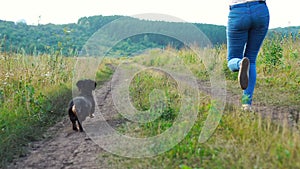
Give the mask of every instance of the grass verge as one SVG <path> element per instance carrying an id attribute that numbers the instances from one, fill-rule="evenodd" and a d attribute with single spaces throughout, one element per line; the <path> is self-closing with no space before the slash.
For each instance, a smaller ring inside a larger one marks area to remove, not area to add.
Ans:
<path id="1" fill-rule="evenodd" d="M 26 147 L 29 142 L 37 140 L 43 137 L 42 133 L 49 127 L 54 124 L 65 115 L 65 105 L 67 105 L 72 95 L 70 83 L 72 76 L 73 58 L 66 58 L 56 55 L 28 56 L 17 54 L 6 54 L 0 53 L 1 74 L 0 79 L 0 140 L 0 166 L 3 167 L 14 158 L 17 158 L 26 154 Z"/>
<path id="2" fill-rule="evenodd" d="M 209 96 L 201 94 L 200 98 L 207 98 L 200 101 L 198 109 L 198 117 L 194 126 L 183 140 L 169 151 L 151 158 L 132 159 L 108 154 L 103 155 L 102 157 L 109 157 L 110 163 L 114 168 L 166 168 L 174 169 L 231 168 L 300 168 L 299 156 L 300 146 L 300 137 L 298 128 L 290 128 L 285 121 L 283 124 L 278 124 L 267 118 L 263 118 L 258 114 L 249 113 L 243 112 L 234 105 L 228 105 L 225 107 L 224 114 L 218 126 L 213 135 L 207 142 L 201 144 L 197 141 L 212 104 Z M 284 54 L 276 65 L 271 67 L 270 60 L 259 59 L 257 64 L 258 76 L 257 92 L 255 98 L 256 102 L 271 106 L 292 106 L 299 111 L 299 76 L 299 57 L 298 55 L 299 47 L 285 45 L 290 42 L 283 42 L 281 47 Z M 177 88 L 171 87 L 167 85 L 159 85 L 171 81 L 166 76 L 151 72 L 149 73 L 144 69 L 133 78 L 130 90 L 133 97 L 132 101 L 136 108 L 142 110 L 149 109 L 149 93 L 158 86 L 164 91 L 168 101 L 168 106 L 164 109 L 162 114 L 178 114 L 178 95 L 169 95 L 166 93 L 176 93 Z M 165 131 L 173 125 L 173 118 L 163 116 L 158 119 L 150 123 L 143 124 L 126 122 L 120 130 L 124 134 L 134 137 L 148 137 L 159 134 Z M 196 54 L 186 51 L 179 51 L 177 56 L 183 58 L 184 62 L 197 78 L 202 80 L 207 78 L 207 69 L 214 69 L 214 67 L 207 67 L 203 66 L 201 60 L 194 59 Z M 160 57 L 142 58 L 146 56 L 136 57 L 133 62 L 142 63 L 148 66 L 157 67 L 167 63 L 174 59 L 170 55 L 153 51 L 146 55 L 156 55 Z M 221 61 L 227 82 L 229 91 L 237 91 L 236 74 L 226 71 L 226 49 L 223 47 L 219 47 L 216 52 Z M 273 43 L 270 47 L 266 47 L 259 57 L 265 57 L 270 50 L 276 50 L 275 53 L 278 53 L 278 46 L 272 48 Z M 290 57 L 291 51 L 293 47 L 292 53 L 293 57 Z M 294 79 L 288 79 L 291 75 Z"/>

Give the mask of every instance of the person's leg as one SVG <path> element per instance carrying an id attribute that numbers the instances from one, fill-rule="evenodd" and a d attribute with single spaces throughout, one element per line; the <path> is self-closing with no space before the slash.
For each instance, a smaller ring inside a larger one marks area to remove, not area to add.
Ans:
<path id="1" fill-rule="evenodd" d="M 241 61 L 244 56 L 245 45 L 246 45 L 248 38 L 248 30 L 250 26 L 250 17 L 248 14 L 248 10 L 250 10 L 246 7 L 240 7 L 238 8 L 234 8 L 230 9 L 229 16 L 228 15 L 227 36 L 227 48 L 228 54 L 227 52 L 228 67 L 230 70 L 234 72 L 239 70 Z"/>
<path id="2" fill-rule="evenodd" d="M 256 59 L 261 46 L 266 35 L 268 30 L 269 22 L 269 12 L 267 6 L 264 4 L 258 4 L 260 5 L 253 6 L 251 9 L 251 14 L 253 22 L 252 23 L 253 26 L 249 32 L 248 40 L 245 51 L 245 57 L 249 58 L 250 62 L 249 77 L 248 89 L 244 90 L 243 95 L 242 104 L 252 104 L 252 101 L 254 90 L 256 83 L 256 76 L 257 78 L 256 69 Z"/>

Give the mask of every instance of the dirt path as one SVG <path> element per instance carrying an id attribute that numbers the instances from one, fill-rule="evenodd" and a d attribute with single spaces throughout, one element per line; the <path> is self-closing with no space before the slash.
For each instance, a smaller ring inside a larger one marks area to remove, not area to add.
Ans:
<path id="1" fill-rule="evenodd" d="M 298 107 L 300 106 L 293 106 L 295 105 L 287 106 L 273 106 L 267 105 L 263 103 L 258 102 L 254 102 L 253 105 L 254 112 L 259 113 L 262 117 L 271 119 L 274 122 L 281 124 L 286 124 L 291 127 L 299 127 L 299 123 L 300 113 Z M 227 90 L 226 97 L 226 103 L 239 107 L 241 107 L 240 98 L 241 97 L 239 94 L 235 94 Z M 198 84 L 199 90 L 205 92 L 206 94 L 210 94 L 211 92 L 210 83 L 207 81 L 199 81 L 198 79 Z"/>
<path id="2" fill-rule="evenodd" d="M 68 118 L 66 116 L 63 120 L 48 130 L 49 131 L 45 134 L 50 136 L 49 138 L 41 141 L 32 143 L 29 147 L 29 152 L 28 156 L 17 159 L 7 167 L 10 169 L 46 169 L 50 168 L 57 169 L 96 169 L 116 168 L 111 166 L 107 159 L 103 158 L 103 154 L 107 153 L 90 139 L 87 136 L 84 132 L 74 132 L 71 128 L 71 124 Z M 111 87 L 110 82 L 106 82 L 101 88 L 95 91 L 95 95 L 97 99 L 97 103 L 101 112 L 112 127 L 117 127 L 122 121 L 114 120 L 117 113 L 114 107 L 112 99 Z M 256 111 L 264 115 L 270 114 L 273 119 L 284 119 L 289 118 L 294 115 L 293 120 L 289 120 L 292 124 L 298 121 L 299 117 L 299 112 L 288 108 L 268 107 L 264 105 L 256 105 Z M 231 104 L 239 105 L 239 96 L 231 93 L 227 93 L 227 102 Z M 198 85 L 200 90 L 209 94 L 210 92 L 210 85 L 208 82 L 198 81 Z M 277 112 L 287 112 L 281 115 Z"/>
<path id="3" fill-rule="evenodd" d="M 50 138 L 37 142 L 32 143 L 29 147 L 29 156 L 18 159 L 8 166 L 9 169 L 46 169 L 50 168 L 57 169 L 95 169 L 110 168 L 109 164 L 99 158 L 99 154 L 106 152 L 101 148 L 90 139 L 87 136 L 84 132 L 76 132 L 71 129 L 71 124 L 67 116 L 63 120 L 48 130 L 49 131 L 45 134 L 50 136 Z M 116 114 L 116 112 L 113 108 L 112 103 L 110 86 L 110 82 L 106 82 L 100 89 L 95 91 L 95 94 L 97 98 L 99 108 L 104 115 L 107 120 L 113 120 L 113 118 Z M 117 126 L 118 122 L 114 121 L 109 124 Z"/>

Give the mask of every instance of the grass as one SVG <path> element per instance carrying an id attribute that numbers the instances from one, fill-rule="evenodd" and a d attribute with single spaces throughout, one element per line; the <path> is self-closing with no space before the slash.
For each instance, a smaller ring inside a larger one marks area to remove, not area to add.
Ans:
<path id="1" fill-rule="evenodd" d="M 198 139 L 210 109 L 214 108 L 211 98 L 205 93 L 199 93 L 199 98 L 197 105 L 198 116 L 195 123 L 190 131 L 179 144 L 162 154 L 151 158 L 132 159 L 105 153 L 100 156 L 109 160 L 113 168 L 176 168 L 180 169 L 221 168 L 300 168 L 299 155 L 300 135 L 297 127 L 291 128 L 286 124 L 278 124 L 257 114 L 242 113 L 239 108 L 234 105 L 227 104 L 220 123 L 208 141 L 204 143 L 199 143 Z M 67 58 L 55 55 L 27 56 L 16 54 L 0 54 L 0 153 L 1 167 L 14 158 L 24 155 L 26 151 L 23 147 L 30 142 L 41 138 L 40 136 L 46 128 L 52 125 L 65 114 L 64 105 L 69 101 L 71 94 L 72 69 L 75 62 L 73 58 Z M 221 71 L 226 75 L 227 91 L 240 93 L 237 81 L 237 74 L 229 72 L 226 66 L 226 46 L 219 47 L 196 53 L 188 49 L 179 51 L 167 48 L 163 51 L 153 50 L 143 55 L 125 60 L 129 62 L 149 67 L 133 75 L 130 86 L 130 97 L 133 104 L 139 111 L 151 110 L 151 96 L 161 95 L 165 104 L 160 113 L 162 115 L 154 121 L 142 124 L 130 122 L 124 124 L 117 130 L 135 137 L 148 137 L 160 134 L 171 128 L 179 113 L 181 95 L 177 82 L 170 73 L 163 72 L 177 72 L 178 78 L 183 78 L 190 73 L 199 80 L 208 81 L 211 72 Z M 288 107 L 299 113 L 300 97 L 300 72 L 299 39 L 288 38 L 282 39 L 266 40 L 257 60 L 257 70 L 258 74 L 256 91 L 254 97 L 254 102 L 269 106 Z M 100 84 L 111 77 L 116 64 L 121 62 L 116 59 L 107 59 L 99 65 L 99 70 L 96 74 L 96 80 Z M 161 93 L 152 93 L 153 89 L 158 89 Z M 209 55 L 212 59 L 206 60 Z M 155 110 L 150 113 L 157 113 Z"/>
<path id="2" fill-rule="evenodd" d="M 14 54 L 0 53 L 0 127 L 0 168 L 3 167 L 14 158 L 26 155 L 26 147 L 28 143 L 38 140 L 43 138 L 43 132 L 49 127 L 53 125 L 59 120 L 66 115 L 66 107 L 72 96 L 72 88 L 73 71 L 76 60 L 72 57 L 65 57 L 57 55 L 52 55 L 30 56 L 19 54 Z M 99 71 L 95 78 L 100 84 L 111 77 L 113 71 L 107 65 L 115 64 L 107 58 L 99 66 Z"/>
<path id="3" fill-rule="evenodd" d="M 33 57 L 19 54 L 8 54 L 0 53 L 0 62 L 1 66 L 0 71 L 0 127 L 0 166 L 5 166 L 5 164 L 15 158 L 26 154 L 26 150 L 24 147 L 28 142 L 40 139 L 44 130 L 53 124 L 64 115 L 64 109 L 62 109 L 71 97 L 70 83 L 67 83 L 70 81 L 72 72 L 73 59 L 56 56 L 46 55 Z"/>
<path id="4" fill-rule="evenodd" d="M 115 160 L 118 160 L 117 168 L 121 166 L 129 168 L 192 168 L 299 168 L 299 133 L 294 133 L 286 128 L 274 125 L 269 121 L 254 115 L 246 115 L 237 111 L 235 112 L 226 112 L 226 113 L 214 134 L 207 143 L 199 144 L 198 141 L 199 131 L 201 131 L 201 123 L 203 119 L 199 118 L 196 124 L 185 138 L 177 146 L 163 154 L 152 158 L 134 159 L 115 157 Z"/>
<path id="5" fill-rule="evenodd" d="M 200 99 L 198 110 L 198 117 L 195 124 L 189 133 L 180 143 L 170 150 L 160 155 L 149 158 L 134 159 L 105 154 L 103 157 L 109 156 L 112 167 L 119 168 L 172 168 L 185 169 L 220 168 L 300 168 L 299 156 L 300 148 L 300 137 L 298 127 L 292 128 L 285 122 L 278 124 L 267 118 L 263 118 L 258 114 L 248 113 L 242 112 L 237 106 L 227 104 L 225 108 L 224 114 L 217 128 L 212 136 L 207 142 L 200 144 L 198 139 L 209 111 L 213 106 L 209 96 L 202 92 L 199 97 L 207 99 Z M 287 107 L 290 109 L 277 109 L 285 111 L 280 113 L 285 113 L 291 109 L 299 113 L 300 107 L 300 102 L 299 98 L 300 94 L 300 71 L 299 40 L 285 39 L 277 43 L 278 39 L 266 40 L 258 58 L 257 67 L 258 77 L 256 91 L 254 100 L 256 104 L 262 104 L 268 106 Z M 150 92 L 157 87 L 165 92 L 166 99 L 169 106 L 164 108 L 162 114 L 178 115 L 178 98 L 180 101 L 180 95 L 175 92 L 179 89 L 173 85 L 160 85 L 170 81 L 169 77 L 159 71 L 153 72 L 153 69 L 143 69 L 143 71 L 135 75 L 132 81 L 130 90 L 133 103 L 137 109 L 146 110 L 150 108 L 149 97 Z M 175 57 L 182 59 L 187 68 L 189 68 L 198 79 L 203 80 L 208 80 L 209 69 L 214 70 L 213 64 L 205 64 L 201 59 L 197 59 L 196 54 L 188 50 L 184 50 L 175 52 L 165 51 L 161 53 L 155 50 L 134 59 L 130 61 L 153 67 L 167 67 L 168 63 L 172 63 Z M 131 122 L 124 123 L 121 129 L 122 133 L 135 133 L 130 135 L 133 137 L 148 137 L 162 133 L 172 126 L 174 121 L 174 117 L 170 118 L 162 116 L 151 123 L 142 124 Z M 241 94 L 237 82 L 237 75 L 228 71 L 226 64 L 226 49 L 223 45 L 213 50 L 208 52 L 217 58 L 216 64 L 221 63 L 222 71 L 226 74 L 227 90 L 232 92 L 239 91 L 237 94 Z M 173 96 L 166 93 L 175 93 Z M 171 105 L 175 105 L 173 109 Z"/>
<path id="6" fill-rule="evenodd" d="M 300 49 L 299 44 L 300 38 L 293 39 L 290 37 L 282 39 L 266 39 L 259 54 L 257 61 L 257 83 L 254 96 L 254 103 L 262 103 L 271 106 L 275 106 L 292 107 L 299 110 L 300 92 L 300 87 L 299 89 L 300 81 L 300 57 L 299 53 Z M 233 79 L 237 79 L 235 74 L 231 74 L 230 72 L 226 72 L 229 80 L 227 87 L 232 91 L 237 91 L 238 87 Z"/>
<path id="7" fill-rule="evenodd" d="M 120 61 L 117 59 L 104 58 L 100 64 L 99 63 L 98 68 L 96 73 L 96 77 L 95 77 L 98 84 L 100 85 L 109 80 L 112 76 L 114 72 L 116 65 L 118 65 Z"/>

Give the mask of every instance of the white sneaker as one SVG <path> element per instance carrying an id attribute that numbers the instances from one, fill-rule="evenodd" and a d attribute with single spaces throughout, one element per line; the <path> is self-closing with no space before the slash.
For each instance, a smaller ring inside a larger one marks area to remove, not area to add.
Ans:
<path id="1" fill-rule="evenodd" d="M 249 72 L 250 62 L 248 58 L 246 57 L 244 57 L 241 62 L 240 65 L 240 67 L 238 76 L 238 80 L 242 89 L 244 90 L 247 89 L 248 85 L 249 77 Z"/>
<path id="2" fill-rule="evenodd" d="M 242 104 L 242 109 L 243 111 L 252 112 L 253 111 L 251 105 L 249 104 Z"/>

